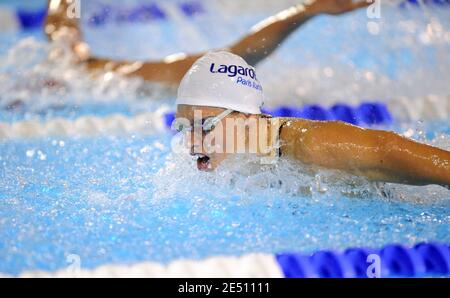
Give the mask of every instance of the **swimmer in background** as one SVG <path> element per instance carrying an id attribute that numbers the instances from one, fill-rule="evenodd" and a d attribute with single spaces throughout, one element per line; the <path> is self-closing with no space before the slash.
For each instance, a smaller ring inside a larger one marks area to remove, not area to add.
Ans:
<path id="1" fill-rule="evenodd" d="M 350 174 L 366 177 L 368 180 L 416 185 L 435 184 L 450 188 L 450 152 L 403 137 L 393 132 L 367 129 L 338 121 L 314 121 L 297 118 L 273 118 L 260 112 L 263 102 L 263 91 L 240 82 L 245 79 L 260 84 L 255 72 L 242 58 L 228 52 L 221 51 L 208 53 L 194 63 L 181 82 L 178 90 L 176 118 L 172 127 L 187 136 L 187 144 L 191 154 L 197 158 L 197 166 L 199 170 L 213 170 L 229 156 L 239 153 L 253 153 L 266 163 L 272 161 L 276 162 L 277 158 L 289 158 L 299 161 L 303 164 L 344 171 Z M 265 148 L 259 144 L 267 144 L 268 150 L 260 150 Z M 222 71 L 211 71 L 212 67 L 220 69 Z"/>
<path id="2" fill-rule="evenodd" d="M 178 84 L 186 72 L 196 60 L 204 54 L 187 55 L 183 53 L 167 56 L 161 61 L 144 62 L 140 61 L 119 61 L 90 56 L 89 47 L 83 40 L 81 31 L 77 19 L 70 19 L 67 14 L 70 4 L 68 0 L 48 0 L 48 12 L 45 24 L 45 33 L 51 41 L 63 36 L 69 40 L 78 60 L 86 65 L 88 69 L 93 70 L 115 71 L 121 74 L 131 76 L 138 76 L 148 81 L 160 82 L 174 85 Z M 275 51 L 280 44 L 293 32 L 312 18 L 321 14 L 339 15 L 372 4 L 364 0 L 356 2 L 349 0 L 308 0 L 303 4 L 294 6 L 266 19 L 254 26 L 246 36 L 233 45 L 225 49 L 244 58 L 250 64 L 254 66 Z"/>

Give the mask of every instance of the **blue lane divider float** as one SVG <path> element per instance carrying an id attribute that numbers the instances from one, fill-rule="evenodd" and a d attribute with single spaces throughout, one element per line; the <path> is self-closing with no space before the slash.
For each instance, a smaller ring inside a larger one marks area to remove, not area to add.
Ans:
<path id="1" fill-rule="evenodd" d="M 392 123 L 392 117 L 388 110 L 387 106 L 385 104 L 378 102 L 362 102 L 359 106 L 355 107 L 345 104 L 336 104 L 328 108 L 316 104 L 312 105 L 306 105 L 301 108 L 289 107 L 281 107 L 270 110 L 266 109 L 262 111 L 275 117 L 296 117 L 313 120 L 337 120 L 357 125 L 369 126 L 374 125 L 388 124 Z"/>
<path id="2" fill-rule="evenodd" d="M 414 249 L 409 249 L 401 245 L 392 244 L 386 246 L 380 251 L 381 257 L 384 263 L 384 266 L 382 266 L 382 276 L 421 276 L 426 273 L 424 261 L 420 254 Z"/>
<path id="3" fill-rule="evenodd" d="M 400 7 L 404 8 L 409 5 L 411 6 L 420 7 L 423 5 L 428 5 L 428 6 L 432 5 L 439 6 L 448 5 L 450 4 L 450 0 L 407 0 L 400 3 Z"/>
<path id="4" fill-rule="evenodd" d="M 96 11 L 92 13 L 88 19 L 89 26 L 101 26 L 110 22 L 122 23 L 127 22 L 145 22 L 157 20 L 167 20 L 167 14 L 164 8 L 155 3 L 151 3 L 147 5 L 139 5 L 132 7 L 118 7 L 110 5 L 103 5 Z M 17 18 L 22 28 L 26 30 L 31 29 L 41 28 L 43 24 L 46 14 L 46 7 L 41 7 L 33 10 L 20 8 L 16 11 Z M 197 15 L 207 13 L 202 1 L 190 1 L 188 0 L 178 4 L 178 9 L 187 17 L 192 17 Z M 423 5 L 439 7 L 446 6 L 450 6 L 450 0 L 405 0 L 399 4 L 399 7 L 404 8 L 411 6 L 420 8 Z"/>
<path id="5" fill-rule="evenodd" d="M 372 263 L 367 256 L 377 256 L 380 261 L 381 277 L 411 277 L 434 276 L 445 276 L 450 275 L 450 245 L 432 242 L 428 243 L 420 243 L 410 248 L 397 244 L 389 244 L 378 250 L 367 248 L 350 248 L 343 252 L 329 251 L 320 251 L 308 256 L 297 253 L 285 253 L 276 255 L 276 258 L 286 278 L 305 278 L 309 277 L 336 278 L 343 278 L 347 277 L 358 278 L 362 278 L 367 277 L 367 270 Z"/>
<path id="6" fill-rule="evenodd" d="M 108 23 L 141 23 L 158 20 L 165 20 L 167 16 L 166 12 L 156 4 L 149 4 L 147 5 L 141 5 L 125 9 L 118 9 L 114 6 L 107 5 L 103 5 L 88 18 L 88 24 L 91 26 L 100 26 L 104 25 Z"/>
<path id="7" fill-rule="evenodd" d="M 355 277 L 355 269 L 352 264 L 350 260 L 344 255 L 333 251 L 320 251 L 315 253 L 311 257 L 311 262 L 313 266 L 319 277 L 328 278 L 348 278 Z"/>
<path id="8" fill-rule="evenodd" d="M 367 277 L 367 259 L 369 255 L 375 254 L 379 251 L 373 249 L 367 248 L 350 248 L 344 251 L 344 253 L 345 257 L 349 260 L 353 267 L 355 276 L 353 277 L 362 278 Z"/>
<path id="9" fill-rule="evenodd" d="M 169 19 L 169 15 L 164 7 L 155 3 L 151 3 L 146 5 L 130 6 L 125 8 L 114 5 L 103 5 L 88 17 L 88 24 L 92 26 L 101 26 L 110 23 L 143 23 L 153 21 L 160 21 Z M 206 10 L 201 2 L 197 1 L 186 1 L 178 4 L 178 10 L 187 17 L 193 17 L 199 14 L 204 14 Z"/>
<path id="10" fill-rule="evenodd" d="M 426 272 L 432 272 L 439 275 L 444 275 L 450 273 L 450 246 L 437 243 L 421 243 L 415 246 L 415 248 L 424 261 L 425 267 Z"/>
<path id="11" fill-rule="evenodd" d="M 273 109 L 263 109 L 263 113 L 271 115 L 275 117 L 293 117 L 314 120 L 337 120 L 357 125 L 365 126 L 382 125 L 388 125 L 392 123 L 393 119 L 386 105 L 379 102 L 362 102 L 359 106 L 355 107 L 345 104 L 336 104 L 328 108 L 323 107 L 319 105 L 306 105 L 301 108 L 283 106 Z M 165 114 L 165 123 L 167 127 L 170 127 L 175 117 L 175 112 L 170 112 Z"/>
<path id="12" fill-rule="evenodd" d="M 44 8 L 35 10 L 23 9 L 18 9 L 16 12 L 17 18 L 19 22 L 22 29 L 27 30 L 40 28 L 42 27 L 45 20 L 46 14 L 47 16 L 47 11 L 46 7 Z"/>
<path id="13" fill-rule="evenodd" d="M 165 20 L 169 17 L 167 11 L 161 6 L 156 3 L 145 4 L 125 7 L 126 6 L 106 5 L 104 4 L 100 5 L 98 9 L 90 14 L 87 19 L 90 26 L 101 26 L 110 23 L 142 23 L 161 20 Z M 23 30 L 38 29 L 42 28 L 47 12 L 47 7 L 41 7 L 32 9 L 19 7 L 15 12 L 16 18 Z M 185 1 L 178 4 L 178 8 L 181 13 L 187 17 L 194 17 L 200 14 L 206 13 L 206 9 L 201 1 Z"/>
<path id="14" fill-rule="evenodd" d="M 180 2 L 179 7 L 184 14 L 189 17 L 194 16 L 200 14 L 206 13 L 206 11 L 202 3 L 197 1 L 191 1 L 187 2 L 181 3 Z"/>
<path id="15" fill-rule="evenodd" d="M 165 125 L 167 128 L 171 128 L 172 126 L 172 124 L 175 119 L 175 112 L 167 112 L 169 113 L 165 113 L 164 116 Z"/>

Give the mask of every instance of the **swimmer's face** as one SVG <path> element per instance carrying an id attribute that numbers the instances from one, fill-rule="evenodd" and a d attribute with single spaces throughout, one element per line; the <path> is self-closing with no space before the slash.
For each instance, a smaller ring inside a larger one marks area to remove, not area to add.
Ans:
<path id="1" fill-rule="evenodd" d="M 227 133 L 226 126 L 226 121 L 241 119 L 246 119 L 246 115 L 238 112 L 234 112 L 228 115 L 224 118 L 210 131 L 203 131 L 201 128 L 202 123 L 207 119 L 211 117 L 215 117 L 225 111 L 225 109 L 219 108 L 201 106 L 183 105 L 178 105 L 176 116 L 178 123 L 184 122 L 187 127 L 194 127 L 194 130 L 186 130 L 187 144 L 190 150 L 190 154 L 197 157 L 197 169 L 205 171 L 213 170 L 230 154 L 235 154 L 234 150 L 227 149 L 227 142 L 231 142 L 230 138 L 233 137 L 236 145 L 236 134 L 231 135 Z"/>

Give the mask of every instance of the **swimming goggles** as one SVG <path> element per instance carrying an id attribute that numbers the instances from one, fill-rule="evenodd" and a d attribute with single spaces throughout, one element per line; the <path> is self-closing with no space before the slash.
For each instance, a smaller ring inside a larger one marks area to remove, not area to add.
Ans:
<path id="1" fill-rule="evenodd" d="M 233 110 L 228 109 L 216 116 L 210 117 L 209 117 L 202 119 L 200 123 L 195 123 L 194 121 L 194 126 L 191 125 L 187 120 L 188 119 L 180 118 L 182 119 L 177 118 L 173 121 L 172 128 L 179 132 L 193 131 L 195 129 L 193 128 L 201 127 L 202 132 L 207 133 L 211 132 L 220 121 L 233 112 L 235 111 Z"/>

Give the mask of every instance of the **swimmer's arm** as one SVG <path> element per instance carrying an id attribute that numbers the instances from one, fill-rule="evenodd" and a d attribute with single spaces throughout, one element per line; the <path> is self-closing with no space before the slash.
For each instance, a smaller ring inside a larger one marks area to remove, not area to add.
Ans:
<path id="1" fill-rule="evenodd" d="M 361 128 L 341 122 L 322 122 L 302 120 L 294 120 L 290 127 L 284 126 L 281 131 L 281 139 L 287 143 L 281 150 L 296 157 L 300 161 L 309 164 L 314 164 L 333 169 L 343 170 L 352 174 L 364 176 L 370 180 L 418 185 L 435 184 L 450 187 L 450 152 L 442 149 L 413 141 L 392 132 L 366 129 Z"/>
<path id="2" fill-rule="evenodd" d="M 70 4 L 68 0 L 48 0 L 48 10 L 44 30 L 49 40 L 54 41 L 60 38 L 66 39 L 70 43 L 79 62 L 83 62 L 89 70 L 114 71 L 118 72 L 124 75 L 139 76 L 146 80 L 153 81 L 159 81 L 169 83 L 178 83 L 190 67 L 202 54 L 189 56 L 181 54 L 169 56 L 161 61 L 151 62 L 129 61 L 120 61 L 90 56 L 88 45 L 83 41 L 81 29 L 77 19 L 73 19 L 69 18 L 67 12 L 70 8 Z"/>
<path id="3" fill-rule="evenodd" d="M 68 0 L 48 0 L 48 12 L 45 25 L 45 32 L 50 40 L 55 40 L 60 32 L 69 37 L 75 53 L 79 60 L 85 62 L 89 69 L 96 70 L 117 71 L 125 75 L 139 76 L 146 80 L 177 84 L 195 61 L 204 54 L 190 55 L 183 54 L 167 56 L 163 61 L 151 62 L 127 61 L 118 61 L 90 56 L 88 45 L 82 41 L 82 34 L 77 19 L 69 19 L 67 12 L 70 7 Z M 298 5 L 285 10 L 261 22 L 254 27 L 247 36 L 227 49 L 232 52 L 243 57 L 248 63 L 255 65 L 270 54 L 296 29 L 314 16 L 322 13 L 333 14 L 341 14 L 368 5 L 365 1 L 355 3 L 351 0 L 316 0 L 307 5 Z"/>
<path id="4" fill-rule="evenodd" d="M 368 6 L 372 3 L 363 0 L 355 3 L 351 0 L 317 0 L 315 1 L 304 1 L 310 4 L 302 4 L 294 6 L 282 11 L 277 14 L 266 19 L 255 25 L 251 30 L 248 35 L 243 38 L 234 45 L 229 48 L 230 51 L 244 58 L 250 65 L 255 65 L 275 51 L 280 44 L 293 32 L 313 17 L 322 14 L 329 14 L 336 15 L 344 13 Z"/>
<path id="5" fill-rule="evenodd" d="M 371 4 L 365 1 L 353 3 L 353 0 L 321 0 L 319 1 L 313 1 L 308 5 L 302 5 L 294 6 L 266 19 L 253 27 L 249 34 L 227 49 L 228 50 L 244 58 L 249 64 L 254 65 L 268 56 L 294 31 L 314 16 L 322 13 L 333 14 L 339 14 L 354 10 Z M 86 62 L 90 69 L 101 69 L 117 71 L 125 75 L 136 75 L 148 80 L 177 84 L 195 61 L 203 55 L 203 53 L 195 55 L 180 54 L 168 56 L 159 62 L 126 62 L 112 61 L 107 59 L 91 58 Z"/>
<path id="6" fill-rule="evenodd" d="M 178 84 L 195 61 L 203 55 L 201 54 L 187 56 L 183 54 L 167 56 L 163 61 L 159 62 L 124 61 L 119 61 L 94 57 L 88 58 L 85 62 L 88 69 L 92 70 L 113 71 L 128 76 L 139 76 L 145 80 L 170 84 Z"/>

